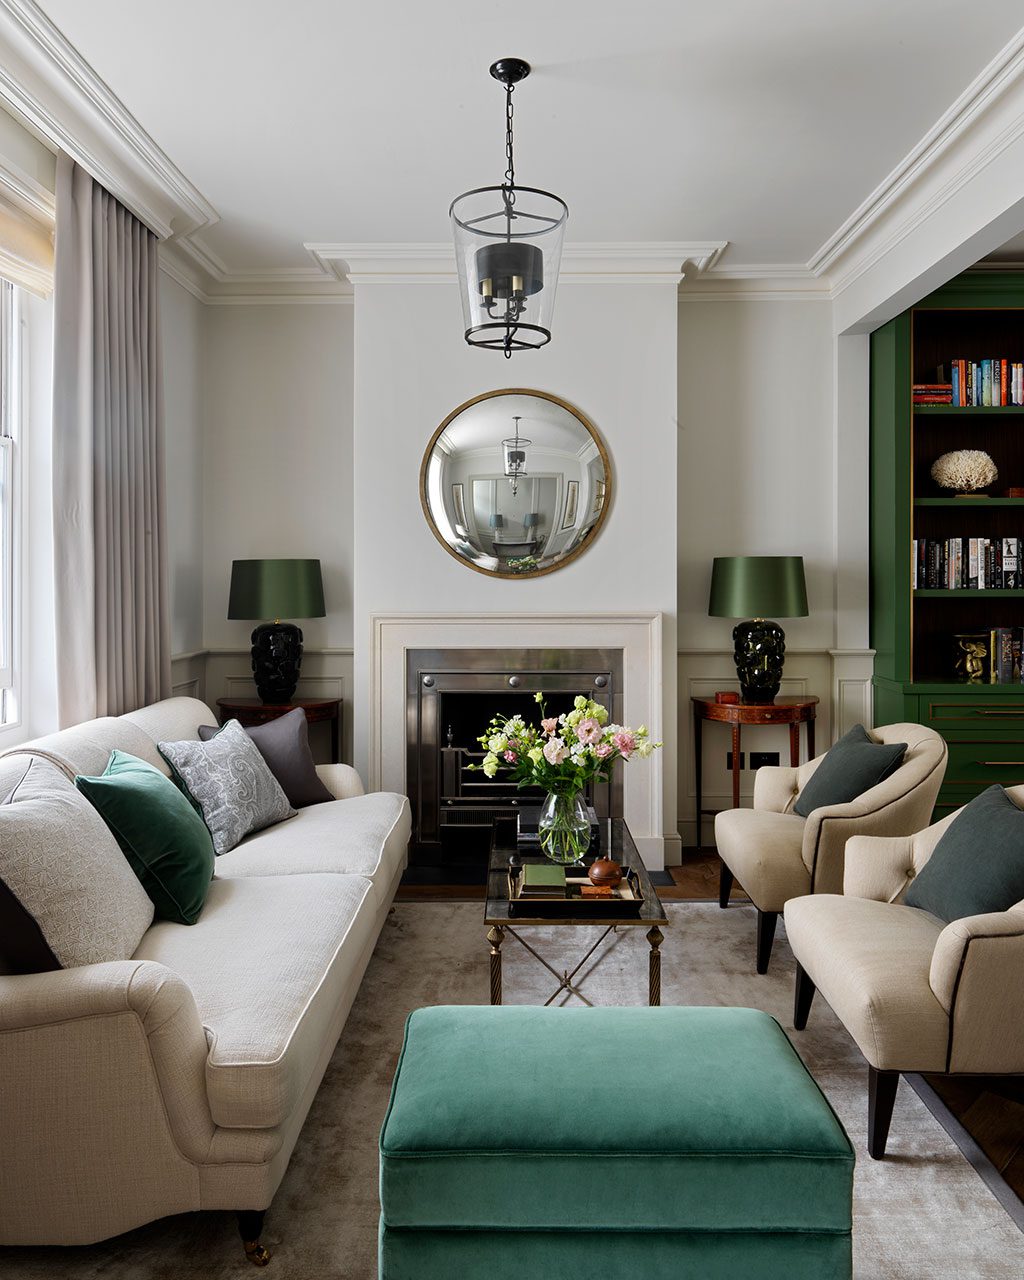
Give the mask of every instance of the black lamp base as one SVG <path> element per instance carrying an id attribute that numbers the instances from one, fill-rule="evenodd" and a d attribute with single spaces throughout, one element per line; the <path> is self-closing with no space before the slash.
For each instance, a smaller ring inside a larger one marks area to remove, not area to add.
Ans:
<path id="1" fill-rule="evenodd" d="M 735 664 L 741 687 L 741 696 L 744 703 L 757 704 L 771 704 L 779 692 L 784 664 L 785 646 L 785 633 L 778 623 L 762 619 L 753 619 L 738 623 L 733 631 Z"/>
<path id="2" fill-rule="evenodd" d="M 265 704 L 280 704 L 290 702 L 297 686 L 303 649 L 303 632 L 298 626 L 290 623 L 275 622 L 258 625 L 252 632 L 251 661 L 258 695 Z"/>

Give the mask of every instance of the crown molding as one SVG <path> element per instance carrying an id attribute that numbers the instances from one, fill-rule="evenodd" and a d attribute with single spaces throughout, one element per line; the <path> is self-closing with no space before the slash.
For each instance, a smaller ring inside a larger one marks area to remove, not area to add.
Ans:
<path id="1" fill-rule="evenodd" d="M 679 292 L 680 302 L 716 300 L 727 301 L 784 301 L 829 300 L 832 295 L 830 282 L 826 277 L 818 276 L 803 264 L 731 264 L 726 266 L 717 266 L 701 277 L 684 279 Z"/>
<path id="2" fill-rule="evenodd" d="M 559 283 L 677 283 L 687 271 L 700 274 L 710 269 L 727 247 L 727 241 L 702 242 L 603 242 L 566 244 L 562 250 Z M 322 272 L 340 282 L 355 284 L 386 283 L 437 283 L 454 281 L 457 277 L 453 246 L 446 243 L 329 243 L 307 242 L 304 246 Z"/>
<path id="3" fill-rule="evenodd" d="M 991 61 L 928 132 L 855 211 L 813 254 L 807 265 L 814 274 L 831 276 L 834 296 L 844 290 L 943 205 L 1024 134 L 1024 112 L 1006 100 L 1024 79 L 1024 28 Z"/>
<path id="4" fill-rule="evenodd" d="M 49 144 L 71 155 L 161 238 L 187 234 L 219 220 L 216 210 L 165 154 L 33 0 L 0 0 L 0 96 Z"/>

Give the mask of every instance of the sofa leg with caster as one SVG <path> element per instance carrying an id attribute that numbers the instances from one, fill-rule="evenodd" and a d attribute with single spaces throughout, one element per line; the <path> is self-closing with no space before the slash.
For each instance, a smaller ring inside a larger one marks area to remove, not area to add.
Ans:
<path id="1" fill-rule="evenodd" d="M 236 1213 L 239 1229 L 247 1259 L 256 1266 L 267 1266 L 271 1257 L 270 1253 L 262 1244 L 259 1238 L 262 1232 L 266 1210 L 243 1210 Z"/>

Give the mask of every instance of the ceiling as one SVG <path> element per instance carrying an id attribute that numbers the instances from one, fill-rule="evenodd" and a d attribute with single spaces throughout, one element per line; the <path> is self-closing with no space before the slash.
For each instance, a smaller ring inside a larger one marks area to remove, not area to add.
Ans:
<path id="1" fill-rule="evenodd" d="M 486 74 L 490 61 L 509 54 L 530 60 L 535 72 L 516 92 L 517 179 L 558 192 L 570 204 L 569 242 L 729 240 L 724 264 L 803 264 L 877 186 L 1010 39 L 1022 22 L 1018 0 L 977 0 L 966 15 L 961 0 L 865 0 L 843 6 L 812 0 L 725 0 L 704 4 L 657 0 L 626 7 L 618 0 L 520 0 L 513 9 L 443 0 L 342 4 L 332 0 L 176 0 L 172 6 L 148 0 L 41 0 L 41 7 L 178 167 L 216 208 L 221 220 L 201 233 L 202 244 L 232 272 L 282 271 L 310 265 L 303 242 L 444 242 L 450 198 L 465 188 L 500 182 L 504 167 L 502 89 Z"/>

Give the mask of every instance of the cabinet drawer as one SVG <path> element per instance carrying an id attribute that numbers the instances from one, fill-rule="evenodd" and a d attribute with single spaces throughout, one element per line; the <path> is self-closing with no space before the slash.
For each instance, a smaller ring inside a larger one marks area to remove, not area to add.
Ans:
<path id="1" fill-rule="evenodd" d="M 996 784 L 1007 786 L 1024 784 L 1024 741 L 1011 741 L 1001 738 L 996 740 L 986 739 L 967 742 L 949 742 L 949 758 L 942 789 L 944 799 L 954 788 L 963 787 L 974 795 L 980 787 Z M 967 794 L 962 803 L 972 796 Z"/>
<path id="2" fill-rule="evenodd" d="M 1020 697 L 1003 697 L 980 700 L 973 700 L 965 698 L 921 698 L 922 722 L 935 726 L 940 732 L 947 728 L 970 726 L 1000 726 L 1019 727 L 1024 737 L 1024 690 Z"/>

